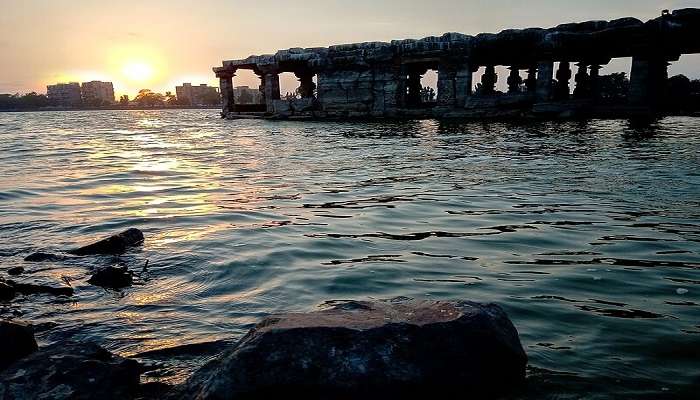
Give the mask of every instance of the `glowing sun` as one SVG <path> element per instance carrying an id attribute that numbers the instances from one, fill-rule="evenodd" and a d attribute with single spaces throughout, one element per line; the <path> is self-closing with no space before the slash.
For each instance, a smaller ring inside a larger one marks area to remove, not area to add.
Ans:
<path id="1" fill-rule="evenodd" d="M 143 62 L 139 62 L 135 61 L 124 64 L 122 71 L 123 75 L 128 79 L 132 81 L 140 82 L 144 82 L 148 81 L 153 77 L 154 73 L 154 68 L 150 64 Z"/>

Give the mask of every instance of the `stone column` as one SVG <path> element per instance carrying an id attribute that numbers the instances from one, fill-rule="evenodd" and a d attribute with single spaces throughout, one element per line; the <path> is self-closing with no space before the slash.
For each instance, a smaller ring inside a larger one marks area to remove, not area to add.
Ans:
<path id="1" fill-rule="evenodd" d="M 530 93 L 534 93 L 536 92 L 537 80 L 537 68 L 536 66 L 532 66 L 528 68 L 528 76 L 525 83 L 526 83 L 527 92 Z"/>
<path id="2" fill-rule="evenodd" d="M 572 76 L 572 72 L 568 61 L 562 61 L 556 74 L 557 83 L 556 90 L 556 99 L 561 100 L 568 100 L 570 95 L 570 89 L 569 82 Z"/>
<path id="3" fill-rule="evenodd" d="M 481 80 L 482 88 L 482 94 L 487 95 L 491 95 L 495 93 L 495 86 L 497 82 L 498 77 L 495 71 L 495 67 L 492 65 L 486 66 L 486 67 L 486 68 Z"/>
<path id="4" fill-rule="evenodd" d="M 314 90 L 316 89 L 316 85 L 314 84 L 313 79 L 314 74 L 310 71 L 305 71 L 301 72 L 295 72 L 295 76 L 299 79 L 299 93 L 302 98 L 314 98 Z"/>
<path id="5" fill-rule="evenodd" d="M 406 106 L 411 107 L 416 107 L 420 106 L 422 102 L 421 95 L 422 86 L 421 83 L 421 74 L 417 71 L 410 71 L 408 75 L 406 90 L 407 90 L 406 99 Z"/>
<path id="6" fill-rule="evenodd" d="M 456 90 L 455 86 L 456 70 L 450 65 L 441 64 L 438 69 L 437 96 L 437 100 L 438 106 L 449 107 L 454 107 L 456 100 Z"/>
<path id="7" fill-rule="evenodd" d="M 586 98 L 589 93 L 589 77 L 587 71 L 587 64 L 583 62 L 579 62 L 577 65 L 578 67 L 578 71 L 575 76 L 576 86 L 574 92 L 574 97 L 578 99 Z"/>
<path id="8" fill-rule="evenodd" d="M 216 74 L 220 81 L 220 93 L 222 101 L 222 113 L 221 111 L 222 119 L 226 117 L 228 113 L 234 111 L 235 106 L 235 102 L 233 88 L 233 78 L 235 75 L 235 71 L 221 71 Z"/>
<path id="9" fill-rule="evenodd" d="M 519 68 L 515 66 L 512 66 L 509 68 L 510 72 L 509 76 L 507 80 L 508 86 L 508 93 L 515 94 L 520 92 L 520 85 L 522 84 L 523 80 L 520 74 Z"/>
<path id="10" fill-rule="evenodd" d="M 406 66 L 399 66 L 395 67 L 394 74 L 395 80 L 390 86 L 395 89 L 396 100 L 396 104 L 397 108 L 405 108 L 407 105 L 407 78 L 408 72 Z"/>
<path id="11" fill-rule="evenodd" d="M 638 105 L 648 105 L 652 106 L 661 103 L 664 99 L 666 82 L 668 78 L 668 63 L 665 59 L 636 56 L 633 57 L 632 68 L 630 78 L 630 86 L 629 99 L 630 103 Z"/>
<path id="12" fill-rule="evenodd" d="M 600 69 L 603 68 L 599 65 L 595 64 L 590 66 L 589 85 L 590 94 L 593 99 L 598 98 L 600 94 L 599 86 L 600 84 L 599 80 L 600 74 Z"/>
<path id="13" fill-rule="evenodd" d="M 280 99 L 280 90 L 279 75 L 277 71 L 268 71 L 264 73 L 264 91 L 267 112 L 272 113 L 274 112 L 274 101 Z"/>
<path id="14" fill-rule="evenodd" d="M 538 102 L 544 102 L 552 100 L 552 86 L 554 63 L 551 61 L 543 61 L 538 63 L 538 70 L 536 90 L 536 98 Z"/>
<path id="15" fill-rule="evenodd" d="M 472 94 L 473 74 L 470 63 L 461 64 L 455 74 L 455 103 L 457 107 L 464 107 Z"/>

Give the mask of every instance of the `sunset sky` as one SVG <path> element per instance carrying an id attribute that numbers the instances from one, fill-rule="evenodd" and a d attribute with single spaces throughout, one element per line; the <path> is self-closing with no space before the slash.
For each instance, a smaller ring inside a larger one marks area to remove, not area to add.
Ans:
<path id="1" fill-rule="evenodd" d="M 645 20 L 658 16 L 664 8 L 700 7 L 700 0 L 595 0 L 579 1 L 551 0 L 363 0 L 309 0 L 293 2 L 262 0 L 241 1 L 237 0 L 127 0 L 111 1 L 89 0 L 0 0 L 0 50 L 3 55 L 0 65 L 0 93 L 37 91 L 44 93 L 46 84 L 67 81 L 108 80 L 114 82 L 117 94 L 126 93 L 133 96 L 141 87 L 159 91 L 174 90 L 175 85 L 184 82 L 218 84 L 210 70 L 224 59 L 242 58 L 252 54 L 270 53 L 282 48 L 325 46 L 338 43 L 415 38 L 455 31 L 471 34 L 534 26 L 550 27 L 564 22 L 632 16 Z M 686 56 L 671 68 L 671 72 L 700 78 L 700 56 Z M 251 75 L 237 77 L 236 84 L 258 85 Z"/>

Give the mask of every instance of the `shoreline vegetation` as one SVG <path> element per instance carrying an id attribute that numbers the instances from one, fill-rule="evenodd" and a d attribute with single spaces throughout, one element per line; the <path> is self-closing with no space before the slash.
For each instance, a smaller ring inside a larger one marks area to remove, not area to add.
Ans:
<path id="1" fill-rule="evenodd" d="M 202 101 L 192 101 L 187 98 L 179 98 L 167 91 L 165 95 L 143 88 L 134 99 L 130 100 L 128 95 L 122 95 L 118 101 L 111 101 L 82 99 L 76 102 L 62 102 L 47 95 L 34 92 L 23 94 L 18 93 L 12 94 L 0 93 L 0 112 L 29 112 L 62 111 L 107 110 L 144 110 L 167 109 L 221 109 L 221 100 L 218 94 L 200 99 Z"/>

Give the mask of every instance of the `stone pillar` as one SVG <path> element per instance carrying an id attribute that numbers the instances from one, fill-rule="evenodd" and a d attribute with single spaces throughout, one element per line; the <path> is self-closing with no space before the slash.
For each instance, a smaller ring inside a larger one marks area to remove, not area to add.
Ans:
<path id="1" fill-rule="evenodd" d="M 664 59 L 633 56 L 632 68 L 630 78 L 630 86 L 629 99 L 630 103 L 637 105 L 644 105 L 655 106 L 664 101 L 666 84 L 668 77 L 668 62 Z"/>
<path id="2" fill-rule="evenodd" d="M 600 83 L 599 79 L 600 75 L 600 69 L 603 68 L 599 65 L 595 64 L 590 66 L 589 84 L 589 88 L 591 97 L 595 99 L 599 97 L 600 93 L 599 87 Z"/>
<path id="3" fill-rule="evenodd" d="M 455 103 L 457 107 L 464 107 L 467 101 L 472 94 L 473 74 L 470 63 L 464 63 L 457 69 L 455 77 Z"/>
<path id="4" fill-rule="evenodd" d="M 510 72 L 509 76 L 507 80 L 508 86 L 508 93 L 515 94 L 520 92 L 520 85 L 522 84 L 523 80 L 520 74 L 519 68 L 515 66 L 510 66 Z"/>
<path id="5" fill-rule="evenodd" d="M 575 76 L 576 86 L 574 92 L 574 97 L 578 99 L 585 98 L 589 95 L 589 77 L 587 71 L 587 64 L 583 62 L 579 62 L 577 65 L 578 67 L 578 71 Z"/>
<path id="6" fill-rule="evenodd" d="M 420 106 L 422 102 L 421 93 L 422 88 L 421 81 L 421 74 L 417 71 L 411 71 L 408 75 L 406 86 L 407 93 L 406 96 L 406 107 L 416 107 Z"/>
<path id="7" fill-rule="evenodd" d="M 538 102 L 544 102 L 552 100 L 552 86 L 554 63 L 551 61 L 543 61 L 538 63 L 538 70 L 536 90 L 536 98 Z"/>
<path id="8" fill-rule="evenodd" d="M 313 81 L 314 72 L 308 71 L 301 72 L 295 72 L 295 76 L 299 79 L 299 93 L 302 98 L 314 98 L 314 90 L 316 89 L 316 85 Z"/>
<path id="9" fill-rule="evenodd" d="M 277 71 L 268 71 L 264 73 L 264 94 L 267 110 L 267 112 L 272 113 L 274 112 L 274 101 L 280 99 L 280 90 L 279 75 Z"/>
<path id="10" fill-rule="evenodd" d="M 482 88 L 482 94 L 487 95 L 491 95 L 495 93 L 495 86 L 497 82 L 498 77 L 495 71 L 495 67 L 492 65 L 486 66 L 486 67 L 486 68 L 481 80 Z"/>
<path id="11" fill-rule="evenodd" d="M 437 96 L 437 100 L 438 106 L 449 107 L 453 107 L 456 102 L 456 90 L 455 86 L 456 70 L 450 65 L 441 64 L 438 69 Z"/>
<path id="12" fill-rule="evenodd" d="M 235 71 L 221 71 L 216 74 L 220 81 L 220 93 L 222 101 L 222 118 L 225 118 L 228 113 L 234 111 L 235 105 L 234 93 L 233 88 L 233 78 L 235 75 Z"/>
<path id="13" fill-rule="evenodd" d="M 260 100 L 259 104 L 264 104 L 266 103 L 265 94 L 265 82 L 264 73 L 258 70 L 253 70 L 253 72 L 257 75 L 260 80 L 260 84 L 258 87 L 260 94 Z"/>
<path id="14" fill-rule="evenodd" d="M 557 83 L 555 96 L 557 100 L 568 100 L 570 95 L 570 89 L 569 82 L 572 76 L 572 72 L 568 61 L 562 61 L 556 74 Z"/>
<path id="15" fill-rule="evenodd" d="M 530 93 L 534 93 L 536 92 L 537 80 L 537 68 L 536 66 L 532 66 L 528 68 L 528 76 L 526 80 L 526 84 L 527 92 Z"/>
<path id="16" fill-rule="evenodd" d="M 407 78 L 408 72 L 406 66 L 402 66 L 398 67 L 395 67 L 394 74 L 395 79 L 393 84 L 390 85 L 395 87 L 396 102 L 397 108 L 405 108 L 407 105 Z"/>

